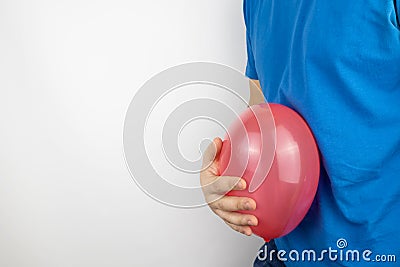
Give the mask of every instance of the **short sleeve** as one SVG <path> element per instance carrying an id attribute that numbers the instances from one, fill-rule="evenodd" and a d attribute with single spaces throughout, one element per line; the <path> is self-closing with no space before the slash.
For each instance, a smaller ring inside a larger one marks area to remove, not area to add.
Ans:
<path id="1" fill-rule="evenodd" d="M 396 17 L 397 23 L 400 28 L 400 1 L 398 0 L 394 2 L 395 4 L 395 9 L 396 15 L 395 13 Z"/>
<path id="2" fill-rule="evenodd" d="M 255 62 L 251 44 L 248 32 L 246 32 L 246 36 L 247 42 L 246 40 L 247 52 L 247 61 L 246 70 L 245 74 L 248 78 L 258 80 L 258 77 L 255 66 Z"/>
<path id="3" fill-rule="evenodd" d="M 250 7 L 248 6 L 251 1 L 248 4 L 248 1 L 244 0 L 243 4 L 244 22 L 245 20 L 246 30 L 246 41 L 247 57 L 247 61 L 245 74 L 248 78 L 258 80 L 258 77 L 255 65 L 255 61 L 253 51 L 253 47 L 251 41 L 251 25 L 249 21 L 249 9 Z"/>

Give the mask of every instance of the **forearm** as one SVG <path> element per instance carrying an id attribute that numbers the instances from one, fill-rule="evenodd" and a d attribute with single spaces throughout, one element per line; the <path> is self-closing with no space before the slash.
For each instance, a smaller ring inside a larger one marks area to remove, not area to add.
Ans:
<path id="1" fill-rule="evenodd" d="M 250 95 L 249 106 L 256 105 L 256 104 L 265 103 L 265 99 L 263 94 L 261 88 L 260 84 L 258 80 L 250 80 L 249 86 L 250 88 Z"/>

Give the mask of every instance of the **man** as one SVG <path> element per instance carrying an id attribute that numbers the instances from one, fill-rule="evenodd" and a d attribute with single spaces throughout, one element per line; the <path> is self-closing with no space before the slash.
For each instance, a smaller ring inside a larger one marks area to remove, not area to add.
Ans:
<path id="1" fill-rule="evenodd" d="M 250 78 L 258 81 L 267 101 L 280 103 L 294 109 L 304 117 L 313 131 L 322 156 L 322 167 L 318 191 L 314 203 L 304 220 L 293 232 L 266 245 L 270 249 L 278 249 L 292 251 L 315 250 L 318 259 L 304 260 L 290 259 L 286 253 L 285 259 L 271 258 L 255 260 L 254 266 L 365 266 L 367 261 L 369 266 L 381 265 L 379 260 L 396 257 L 399 261 L 400 229 L 398 225 L 400 218 L 400 38 L 399 7 L 395 0 L 317 0 L 244 0 L 244 14 L 247 31 L 247 45 L 248 59 L 246 75 Z M 254 210 L 257 203 L 251 199 L 224 196 L 209 203 L 211 209 L 233 229 L 247 235 L 252 234 L 249 226 L 257 224 L 257 217 L 237 213 L 238 210 Z M 244 190 L 246 185 L 238 177 L 222 177 L 215 187 L 204 192 L 206 199 L 215 199 L 215 195 L 235 184 L 234 190 Z M 217 179 L 217 158 L 201 175 L 201 183 L 205 184 Z M 337 250 L 337 256 L 341 249 L 345 256 L 336 258 L 320 253 L 330 248 Z M 257 90 L 253 86 L 251 104 L 264 101 L 256 96 Z M 359 259 L 346 256 L 346 250 L 359 251 Z M 217 138 L 213 141 L 218 155 L 221 146 L 221 140 Z M 338 240 L 346 240 L 347 246 L 338 244 Z M 396 263 L 385 262 L 384 266 L 395 266 Z M 205 156 L 206 161 L 213 160 L 209 156 Z"/>

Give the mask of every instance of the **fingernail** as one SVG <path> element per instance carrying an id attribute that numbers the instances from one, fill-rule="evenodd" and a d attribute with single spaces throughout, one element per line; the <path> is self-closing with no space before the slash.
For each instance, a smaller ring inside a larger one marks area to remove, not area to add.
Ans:
<path id="1" fill-rule="evenodd" d="M 249 202 L 246 202 L 245 204 L 245 208 L 246 210 L 250 210 L 251 208 L 251 206 Z"/>
<path id="2" fill-rule="evenodd" d="M 246 187 L 246 182 L 243 180 L 241 180 L 240 183 L 240 188 L 245 189 Z"/>
<path id="3" fill-rule="evenodd" d="M 253 226 L 254 226 L 254 223 L 253 222 L 249 220 L 248 223 L 248 225 Z"/>

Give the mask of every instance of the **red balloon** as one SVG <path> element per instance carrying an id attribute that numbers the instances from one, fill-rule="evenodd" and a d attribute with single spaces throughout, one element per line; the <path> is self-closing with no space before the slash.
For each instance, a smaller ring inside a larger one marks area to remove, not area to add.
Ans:
<path id="1" fill-rule="evenodd" d="M 249 190 L 237 191 L 229 191 L 227 195 L 253 198 L 257 204 L 256 211 L 239 211 L 241 212 L 255 215 L 258 219 L 258 225 L 252 228 L 253 232 L 267 241 L 287 234 L 297 227 L 308 211 L 316 194 L 319 179 L 320 165 L 318 149 L 312 133 L 308 126 L 301 116 L 291 109 L 279 104 L 259 104 L 248 109 L 231 125 L 225 138 L 219 158 L 219 171 L 222 176 L 239 176 L 246 180 Z"/>

